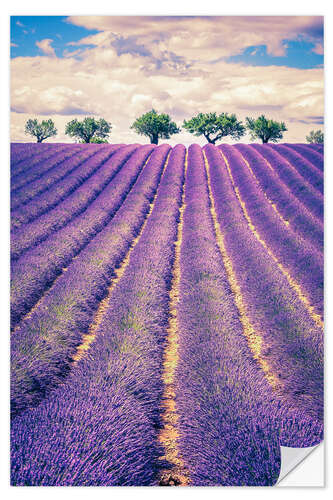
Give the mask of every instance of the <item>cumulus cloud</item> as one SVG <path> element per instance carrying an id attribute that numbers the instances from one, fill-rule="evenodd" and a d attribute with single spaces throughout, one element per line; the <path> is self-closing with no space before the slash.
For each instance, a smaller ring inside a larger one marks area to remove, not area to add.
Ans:
<path id="1" fill-rule="evenodd" d="M 246 23 L 249 18 L 232 18 L 229 25 L 219 32 L 221 18 L 217 18 L 217 27 L 211 18 L 179 18 L 163 18 L 160 24 L 151 18 L 109 18 L 90 17 L 70 18 L 72 22 L 103 31 L 71 44 L 73 50 L 66 50 L 62 58 L 56 57 L 50 39 L 42 40 L 51 57 L 17 57 L 11 61 L 12 140 L 25 140 L 24 123 L 30 117 L 52 117 L 60 134 L 51 141 L 71 141 L 64 133 L 66 122 L 73 118 L 91 115 L 104 118 L 113 124 L 111 142 L 145 142 L 145 138 L 138 136 L 129 128 L 136 117 L 152 108 L 170 114 L 178 125 L 200 111 L 235 112 L 240 119 L 265 113 L 270 117 L 287 122 L 288 132 L 283 136 L 287 142 L 303 142 L 311 124 L 319 124 L 324 113 L 322 68 L 301 69 L 278 66 L 250 66 L 227 62 L 220 54 L 229 52 L 226 46 L 235 40 L 237 51 L 256 38 L 258 45 L 269 32 L 262 18 L 251 18 L 251 27 L 265 30 L 252 33 Z M 295 33 L 301 29 L 309 37 L 317 36 L 320 30 L 316 25 L 316 18 L 284 18 L 284 27 L 281 18 L 276 17 L 270 29 L 280 34 L 270 38 L 272 50 L 280 51 L 279 40 L 283 33 Z M 172 144 L 202 141 L 183 131 L 166 142 Z"/>
<path id="2" fill-rule="evenodd" d="M 173 52 L 187 58 L 211 60 L 212 58 L 223 57 L 238 54 L 248 46 L 266 45 L 268 53 L 275 56 L 285 56 L 286 46 L 283 40 L 288 40 L 303 38 L 307 40 L 321 42 L 323 35 L 323 18 L 319 16 L 209 16 L 203 17 L 179 16 L 71 16 L 66 20 L 70 23 L 102 32 L 82 39 L 82 43 L 100 45 L 106 43 L 116 36 L 120 36 L 125 39 L 133 37 L 149 51 L 152 47 Z"/>
<path id="3" fill-rule="evenodd" d="M 44 39 L 40 41 L 36 41 L 36 46 L 46 55 L 51 57 L 55 57 L 56 56 L 54 48 L 50 44 L 54 41 L 51 39 Z"/>

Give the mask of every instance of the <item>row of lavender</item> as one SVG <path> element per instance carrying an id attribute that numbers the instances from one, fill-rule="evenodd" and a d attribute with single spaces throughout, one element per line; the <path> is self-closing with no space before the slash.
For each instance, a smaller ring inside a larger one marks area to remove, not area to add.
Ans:
<path id="1" fill-rule="evenodd" d="M 278 148 L 275 151 L 271 145 L 263 145 L 253 144 L 251 147 L 256 149 L 264 158 L 273 169 L 277 172 L 280 179 L 291 192 L 293 196 L 297 198 L 312 215 L 322 224 L 323 214 L 323 198 L 321 194 L 308 183 L 304 179 L 291 163 L 286 160 L 283 155 L 283 151 L 279 152 Z"/>
<path id="2" fill-rule="evenodd" d="M 35 409 L 28 410 L 14 420 L 12 427 L 12 485 L 147 485 L 156 484 L 157 473 L 165 464 L 159 458 L 162 453 L 157 440 L 158 430 L 161 426 L 159 410 L 163 391 L 161 372 L 168 312 L 168 290 L 170 286 L 172 262 L 174 257 L 173 244 L 175 240 L 183 180 L 185 148 L 177 145 L 173 150 L 162 178 L 152 210 L 138 242 L 132 251 L 128 266 L 110 298 L 107 308 L 88 356 L 75 366 L 64 384 L 55 391 Z M 168 147 L 163 145 L 153 156 L 143 173 L 148 177 L 159 177 Z M 129 223 L 128 216 L 140 210 L 139 199 L 145 191 L 141 180 L 141 193 L 133 194 L 132 207 L 127 205 L 122 217 L 123 224 Z M 104 256 L 109 266 L 114 268 L 114 261 L 108 256 Z M 146 191 L 146 203 L 151 199 Z"/>
<path id="3" fill-rule="evenodd" d="M 291 145 L 277 145 L 273 144 L 271 147 L 276 151 L 283 155 L 288 162 L 293 165 L 306 181 L 321 193 L 323 193 L 323 177 L 322 166 L 323 164 L 321 155 L 304 146 Z"/>
<path id="4" fill-rule="evenodd" d="M 52 145 L 48 144 L 11 144 L 11 180 L 17 176 L 25 171 L 27 172 L 37 164 L 35 163 L 40 163 L 40 159 L 43 158 L 46 160 L 51 156 L 59 151 L 64 146 L 61 144 Z M 69 146 L 69 148 L 72 149 L 73 145 Z M 45 165 L 45 170 L 49 167 Z"/>
<path id="5" fill-rule="evenodd" d="M 52 184 L 52 178 L 48 178 L 48 173 L 53 171 L 61 178 L 63 174 L 66 174 L 66 167 L 70 169 L 72 163 L 64 161 L 68 158 L 70 159 L 75 153 L 79 153 L 79 149 L 76 145 L 70 148 L 66 148 L 59 146 L 55 150 L 51 150 L 51 154 L 47 152 L 35 155 L 32 161 L 27 162 L 28 169 L 24 169 L 21 173 L 11 177 L 11 193 L 12 195 L 11 204 L 13 208 L 25 202 L 25 199 L 32 197 L 47 187 L 47 184 L 45 187 L 45 181 L 49 180 L 49 183 Z M 23 196 L 21 193 L 23 190 Z"/>
<path id="6" fill-rule="evenodd" d="M 307 208 L 297 196 L 298 190 L 294 184 L 293 187 L 286 185 L 280 177 L 281 172 L 284 168 L 288 169 L 288 166 L 281 155 L 275 153 L 269 148 L 262 147 L 257 149 L 252 146 L 240 145 L 235 145 L 236 149 L 244 156 L 240 159 L 246 171 L 250 169 L 261 189 L 276 207 L 285 225 L 289 226 L 298 236 L 308 241 L 314 246 L 316 250 L 323 251 L 323 224 L 321 220 Z M 304 182 L 298 177 L 300 189 L 304 190 Z M 249 169 L 244 163 L 244 159 L 249 162 Z M 289 170 L 293 171 L 290 165 Z M 271 162 L 268 161 L 268 156 Z"/>

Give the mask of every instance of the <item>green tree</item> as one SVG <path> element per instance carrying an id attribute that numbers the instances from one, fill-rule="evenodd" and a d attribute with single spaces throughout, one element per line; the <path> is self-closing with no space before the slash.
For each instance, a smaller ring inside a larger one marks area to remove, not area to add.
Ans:
<path id="1" fill-rule="evenodd" d="M 278 122 L 271 119 L 267 119 L 264 115 L 260 115 L 257 119 L 246 117 L 246 125 L 249 132 L 252 140 L 261 139 L 263 143 L 267 143 L 270 141 L 274 142 L 278 142 L 278 140 L 283 138 L 283 132 L 288 131 L 284 122 Z"/>
<path id="2" fill-rule="evenodd" d="M 306 141 L 309 143 L 324 143 L 324 134 L 321 130 L 317 130 L 317 131 L 312 130 L 308 136 L 306 136 Z"/>
<path id="3" fill-rule="evenodd" d="M 39 123 L 37 119 L 28 119 L 25 126 L 25 134 L 29 134 L 36 138 L 38 143 L 40 143 L 44 140 L 48 138 L 57 134 L 57 130 L 54 123 L 52 119 L 43 120 Z"/>
<path id="4" fill-rule="evenodd" d="M 218 115 L 215 113 L 200 113 L 189 120 L 188 121 L 184 120 L 183 127 L 196 136 L 204 136 L 208 142 L 214 144 L 223 137 L 230 136 L 234 139 L 238 140 L 245 132 L 245 128 L 240 120 L 239 122 L 235 114 L 222 113 Z"/>
<path id="5" fill-rule="evenodd" d="M 143 135 L 147 136 L 152 144 L 158 144 L 158 139 L 169 139 L 171 135 L 176 134 L 180 132 L 180 128 L 178 128 L 175 122 L 173 122 L 168 114 L 158 114 L 153 108 L 152 110 L 144 114 L 138 118 L 133 123 L 130 128 L 135 130 L 139 135 Z"/>
<path id="6" fill-rule="evenodd" d="M 104 140 L 108 138 L 112 128 L 111 123 L 107 122 L 105 119 L 101 118 L 98 120 L 94 118 L 89 117 L 85 117 L 82 122 L 75 119 L 67 123 L 66 126 L 65 133 L 70 136 L 76 138 L 80 140 L 80 142 L 87 143 L 96 142 L 96 139 L 100 139 Z"/>

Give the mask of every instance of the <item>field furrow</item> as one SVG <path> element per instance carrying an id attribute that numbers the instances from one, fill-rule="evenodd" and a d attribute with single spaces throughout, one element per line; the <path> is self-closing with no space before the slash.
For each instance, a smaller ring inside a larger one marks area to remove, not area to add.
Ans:
<path id="1" fill-rule="evenodd" d="M 36 143 L 10 143 L 10 161 L 11 167 L 14 167 L 15 165 L 37 153 Z M 51 146 L 50 144 L 46 144 L 46 148 L 50 148 Z"/>
<path id="2" fill-rule="evenodd" d="M 262 244 L 244 214 L 225 165 L 216 148 L 208 145 L 205 149 L 210 168 L 211 184 L 215 202 L 217 217 L 224 239 L 225 247 L 231 261 L 244 303 L 245 312 L 257 335 L 261 337 L 257 344 L 259 350 L 258 355 L 264 360 L 273 376 L 272 385 L 275 404 L 271 404 L 272 410 L 281 419 L 282 433 L 281 444 L 287 446 L 310 446 L 319 442 L 322 438 L 323 388 L 323 331 L 317 320 L 306 305 L 272 256 Z"/>
<path id="3" fill-rule="evenodd" d="M 69 223 L 37 246 L 30 249 L 19 259 L 12 263 L 11 300 L 11 320 L 13 327 L 32 308 L 57 277 L 90 241 L 96 235 L 107 225 L 120 207 L 136 181 L 145 162 L 153 149 L 151 145 L 136 151 L 137 146 L 130 146 L 115 154 L 113 161 L 113 167 L 118 170 L 121 168 L 121 175 L 111 181 L 100 194 L 97 193 L 96 197 L 85 211 L 76 217 Z"/>
<path id="4" fill-rule="evenodd" d="M 11 357 L 12 361 L 11 406 L 14 415 L 31 405 L 37 404 L 49 390 L 60 382 L 69 370 L 78 346 L 82 343 L 83 337 L 88 331 L 94 311 L 98 310 L 98 305 L 107 293 L 107 288 L 115 269 L 126 255 L 132 241 L 137 235 L 145 219 L 158 184 L 169 147 L 165 145 L 155 149 L 151 157 L 139 177 L 138 181 L 115 216 L 98 235 L 92 240 L 63 274 L 29 317 L 23 321 L 12 335 Z"/>
<path id="5" fill-rule="evenodd" d="M 139 241 L 151 215 L 158 192 L 158 187 L 149 205 L 149 210 L 145 215 L 144 221 L 138 233 L 131 242 L 128 248 L 125 256 L 119 264 L 114 268 L 112 280 L 107 289 L 106 295 L 100 302 L 98 308 L 95 313 L 93 320 L 89 326 L 87 334 L 83 336 L 81 345 L 79 344 L 75 353 L 72 357 L 76 364 L 84 355 L 94 341 L 99 328 L 109 305 L 110 299 L 114 289 L 126 270 L 130 260 L 131 254 Z M 168 164 L 171 152 L 171 148 L 167 153 L 167 157 L 161 163 L 165 162 L 163 168 L 161 175 L 162 179 Z M 152 158 L 152 163 L 159 163 L 159 158 Z"/>
<path id="6" fill-rule="evenodd" d="M 177 223 L 176 239 L 174 242 L 174 256 L 171 271 L 171 283 L 168 300 L 168 312 L 169 310 L 166 340 L 163 356 L 162 366 L 163 394 L 161 417 L 162 425 L 158 435 L 158 440 L 163 448 L 163 453 L 159 460 L 165 460 L 167 464 L 159 474 L 159 484 L 165 486 L 179 485 L 184 486 L 189 484 L 190 479 L 179 449 L 179 442 L 178 423 L 179 417 L 176 406 L 175 397 L 176 396 L 175 389 L 176 386 L 175 375 L 176 368 L 179 360 L 178 349 L 179 342 L 177 308 L 179 300 L 180 270 L 180 249 L 182 241 L 183 229 L 183 216 L 186 205 L 185 200 L 185 182 L 187 174 L 188 160 L 188 153 L 186 150 L 184 172 L 181 190 L 181 203 Z"/>
<path id="7" fill-rule="evenodd" d="M 162 363 L 168 314 L 168 292 L 170 284 L 170 269 L 174 256 L 173 243 L 176 239 L 184 166 L 185 147 L 177 145 L 172 151 L 156 195 L 149 201 L 154 202 L 147 213 L 144 228 L 126 263 L 125 271 L 110 295 L 98 325 L 96 337 L 87 354 L 76 363 L 66 381 L 35 409 L 28 410 L 12 422 L 12 484 L 49 485 L 156 485 L 159 471 L 163 464 L 159 457 L 162 450 L 157 438 L 160 417 L 159 410 L 163 394 Z M 25 452 L 29 447 L 30 468 L 25 467 L 28 456 Z M 160 171 L 161 165 L 154 164 Z"/>
<path id="8" fill-rule="evenodd" d="M 268 146 L 275 150 L 288 162 L 290 166 L 298 172 L 303 178 L 306 184 L 308 183 L 321 194 L 323 194 L 323 174 L 306 159 L 303 154 L 297 152 L 285 145 L 277 144 L 271 144 Z"/>

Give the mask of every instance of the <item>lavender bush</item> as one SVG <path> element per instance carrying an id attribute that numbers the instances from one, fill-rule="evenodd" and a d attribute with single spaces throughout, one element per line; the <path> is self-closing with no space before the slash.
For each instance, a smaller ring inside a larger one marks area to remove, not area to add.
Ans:
<path id="1" fill-rule="evenodd" d="M 39 188 L 39 182 L 45 176 L 47 180 L 47 175 L 49 171 L 54 169 L 58 172 L 59 166 L 63 161 L 72 156 L 80 150 L 76 144 L 70 148 L 62 147 L 58 146 L 50 155 L 48 151 L 38 157 L 34 156 L 32 161 L 27 162 L 25 170 L 21 174 L 17 175 L 11 179 L 11 206 L 14 208 L 19 205 L 27 198 L 31 197 L 39 192 L 38 189 L 43 190 L 44 188 L 43 181 Z"/>
<path id="2" fill-rule="evenodd" d="M 263 192 L 276 207 L 283 220 L 298 236 L 307 240 L 319 251 L 323 252 L 323 225 L 318 223 L 318 220 L 294 197 L 292 192 L 281 182 L 277 174 L 269 168 L 261 155 L 255 149 L 248 145 L 238 144 L 234 147 L 240 151 L 248 162 Z"/>
<path id="3" fill-rule="evenodd" d="M 323 156 L 322 151 L 311 148 L 310 145 L 298 144 L 288 144 L 288 147 L 294 150 L 298 153 L 308 161 L 316 168 L 320 171 L 321 175 L 323 172 Z"/>
<path id="4" fill-rule="evenodd" d="M 253 144 L 253 147 L 267 160 L 278 175 L 281 180 L 293 193 L 301 202 L 318 220 L 323 225 L 323 198 L 321 194 L 311 186 L 309 184 L 305 183 L 302 177 L 277 151 L 273 149 L 267 144 L 263 145 Z"/>
<path id="5" fill-rule="evenodd" d="M 306 159 L 305 155 L 295 151 L 286 144 L 275 144 L 269 146 L 277 150 L 297 171 L 301 175 L 305 181 L 314 187 L 319 193 L 323 194 L 323 177 L 322 172 L 318 172 L 318 169 L 313 166 L 311 162 Z"/>

